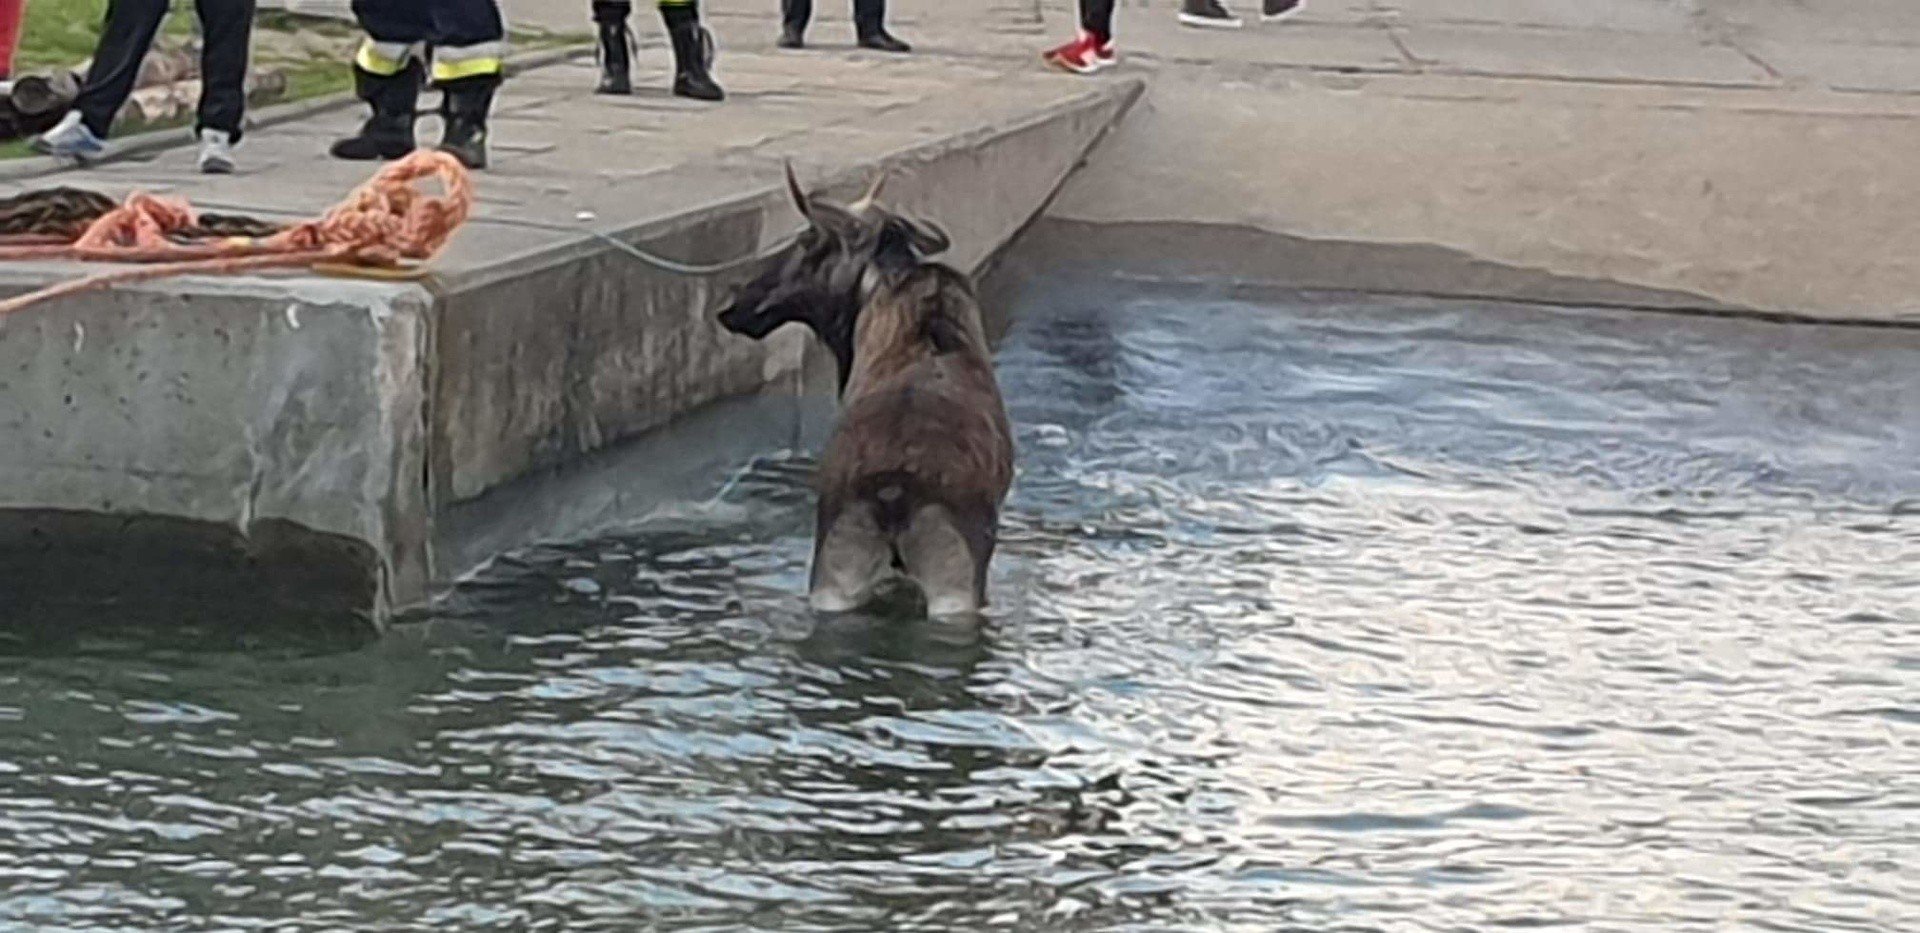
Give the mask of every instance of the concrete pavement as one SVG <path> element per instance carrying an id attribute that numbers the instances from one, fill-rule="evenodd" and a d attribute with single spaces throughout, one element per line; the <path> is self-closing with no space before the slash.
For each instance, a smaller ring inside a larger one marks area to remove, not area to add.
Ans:
<path id="1" fill-rule="evenodd" d="M 1122 3 L 1118 23 L 1125 74 L 1150 78 L 1150 97 L 1054 205 L 1054 218 L 1107 224 L 1171 222 L 1246 228 L 1283 237 L 1247 258 L 1294 282 L 1560 300 L 1614 301 L 1827 318 L 1886 320 L 1920 318 L 1920 258 L 1906 247 L 1920 212 L 1920 173 L 1909 154 L 1920 150 L 1920 4 L 1896 0 L 1311 0 L 1284 24 L 1259 24 L 1252 0 L 1239 3 L 1249 28 L 1229 33 L 1180 28 L 1175 0 Z M 952 66 L 957 80 L 1039 74 L 1036 51 L 1072 33 L 1073 4 L 1056 0 L 1002 0 L 981 4 L 895 0 L 896 30 L 919 45 L 914 64 Z M 880 93 L 892 75 L 926 73 L 847 51 L 850 28 L 844 4 L 822 2 L 813 35 L 822 50 L 798 56 L 774 52 L 775 0 L 714 0 L 706 8 L 723 47 L 722 72 L 754 77 L 807 69 L 845 79 L 853 93 Z M 584 28 L 586 3 L 508 0 L 510 15 L 548 29 Z M 1457 256 L 1442 266 L 1385 251 L 1324 253 L 1313 244 L 1421 247 Z M 642 34 L 657 30 L 643 7 Z"/>

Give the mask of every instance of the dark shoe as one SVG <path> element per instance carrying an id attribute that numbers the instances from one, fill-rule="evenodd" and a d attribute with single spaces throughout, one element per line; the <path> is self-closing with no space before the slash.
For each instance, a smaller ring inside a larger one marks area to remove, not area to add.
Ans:
<path id="1" fill-rule="evenodd" d="M 1297 10 L 1301 4 L 1301 0 L 1263 0 L 1263 21 L 1275 21 L 1285 18 Z"/>
<path id="2" fill-rule="evenodd" d="M 488 166 L 488 120 L 492 102 L 501 79 L 496 75 L 486 75 L 446 82 L 441 86 L 445 94 L 442 111 L 445 126 L 439 149 L 454 156 L 469 169 L 480 170 Z"/>
<path id="3" fill-rule="evenodd" d="M 672 92 L 675 96 L 709 102 L 719 102 L 725 100 L 725 92 L 708 73 L 683 73 L 675 76 Z"/>
<path id="4" fill-rule="evenodd" d="M 1244 25 L 1243 21 L 1218 0 L 1184 0 L 1179 20 L 1182 24 L 1200 28 L 1239 29 Z"/>
<path id="5" fill-rule="evenodd" d="M 696 7 L 675 5 L 660 8 L 675 54 L 676 70 L 672 91 L 674 95 L 702 101 L 719 101 L 725 99 L 724 91 L 712 77 L 710 71 L 715 53 L 712 35 L 701 25 Z"/>
<path id="6" fill-rule="evenodd" d="M 329 149 L 334 158 L 361 161 L 402 158 L 416 148 L 414 129 L 418 95 L 424 71 L 419 61 L 414 61 L 396 75 L 382 76 L 355 67 L 356 93 L 372 107 L 372 113 L 356 134 L 336 141 Z"/>
<path id="7" fill-rule="evenodd" d="M 600 23 L 599 28 L 599 45 L 598 56 L 602 73 L 596 94 L 625 95 L 632 93 L 631 72 L 631 63 L 636 42 L 625 22 L 613 23 Z"/>
<path id="8" fill-rule="evenodd" d="M 783 49 L 800 50 L 805 48 L 804 30 L 791 25 L 783 27 L 782 34 L 777 42 L 777 46 Z"/>
<path id="9" fill-rule="evenodd" d="M 393 120 L 376 116 L 366 121 L 356 135 L 337 140 L 330 148 L 330 154 L 335 158 L 358 161 L 387 160 L 402 158 L 416 149 L 413 119 Z"/>
<path id="10" fill-rule="evenodd" d="M 857 41 L 860 48 L 899 54 L 911 52 L 912 48 L 909 44 L 888 33 L 883 27 L 870 33 L 862 34 Z"/>

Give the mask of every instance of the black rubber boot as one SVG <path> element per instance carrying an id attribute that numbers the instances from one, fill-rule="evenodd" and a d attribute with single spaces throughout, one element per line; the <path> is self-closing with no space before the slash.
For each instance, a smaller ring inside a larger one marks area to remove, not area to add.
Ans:
<path id="1" fill-rule="evenodd" d="M 329 149 L 334 158 L 361 161 L 401 158 L 416 148 L 414 129 L 418 94 L 424 75 L 424 66 L 416 60 L 399 73 L 389 76 L 376 75 L 356 67 L 354 71 L 357 95 L 371 106 L 373 112 L 355 135 L 337 140 Z"/>
<path id="2" fill-rule="evenodd" d="M 602 23 L 598 25 L 599 41 L 599 57 L 602 73 L 596 92 L 600 94 L 627 95 L 632 93 L 631 70 L 632 54 L 635 47 L 635 40 L 626 23 L 622 21 L 617 23 Z"/>
<path id="3" fill-rule="evenodd" d="M 487 167 L 488 119 L 492 102 L 501 79 L 498 75 L 483 75 L 442 83 L 445 96 L 442 111 L 445 127 L 439 149 L 453 155 L 469 169 L 479 170 Z"/>
<path id="4" fill-rule="evenodd" d="M 782 0 L 782 34 L 777 44 L 780 48 L 802 50 L 805 46 L 805 33 L 812 15 L 812 0 Z"/>
<path id="5" fill-rule="evenodd" d="M 592 90 L 597 94 L 632 94 L 634 90 L 634 33 L 623 23 L 601 23 L 601 84 Z"/>
<path id="6" fill-rule="evenodd" d="M 671 40 L 676 61 L 676 72 L 672 89 L 674 95 L 704 101 L 719 101 L 725 99 L 724 91 L 711 76 L 710 70 L 714 54 L 714 43 L 711 35 L 701 24 L 697 8 L 690 4 L 660 7 Z"/>
<path id="7" fill-rule="evenodd" d="M 854 18 L 858 44 L 861 48 L 892 53 L 906 53 L 911 51 L 911 46 L 888 32 L 884 24 L 885 0 L 854 0 Z"/>

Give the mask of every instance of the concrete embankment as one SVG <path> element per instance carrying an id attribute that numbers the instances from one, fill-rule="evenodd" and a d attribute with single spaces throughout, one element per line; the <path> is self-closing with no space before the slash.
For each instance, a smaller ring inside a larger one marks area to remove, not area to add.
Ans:
<path id="1" fill-rule="evenodd" d="M 649 39 L 634 98 L 594 98 L 590 61 L 563 62 L 515 77 L 501 103 L 478 216 L 425 281 L 402 283 L 303 278 L 188 280 L 90 296 L 0 322 L 0 611 L 39 617 L 104 596 L 168 620 L 222 597 L 250 611 L 373 614 L 416 601 L 488 556 L 541 535 L 578 534 L 684 495 L 753 453 L 795 444 L 808 417 L 792 400 L 807 360 L 799 333 L 764 345 L 726 338 L 709 320 L 730 275 L 681 275 L 627 255 L 603 236 L 694 265 L 753 255 L 797 226 L 777 187 L 782 159 L 828 189 L 848 193 L 882 165 L 896 172 L 891 200 L 953 229 L 960 265 L 974 269 L 1055 195 L 1036 254 L 1153 274 L 1252 279 L 1287 287 L 1393 292 L 1910 326 L 1920 317 L 1920 260 L 1910 247 L 1920 206 L 1920 14 L 1907 0 L 1365 0 L 1312 0 L 1289 22 L 1231 33 L 1179 29 L 1170 2 L 1122 9 L 1120 70 L 1093 83 L 1043 73 L 1033 53 L 1072 32 L 1071 3 L 973 5 L 896 0 L 893 19 L 920 49 L 905 59 L 847 50 L 843 22 L 820 24 L 807 54 L 774 51 L 774 13 L 763 0 L 711 0 L 731 101 L 715 109 L 665 97 L 664 53 Z M 253 135 L 240 176 L 202 180 L 183 149 L 32 182 L 183 193 L 207 208 L 306 218 L 364 179 L 367 167 L 326 160 L 325 143 L 357 119 L 351 109 L 313 114 Z M 508 12 L 551 27 L 584 21 L 584 9 L 509 0 Z M 0 286 L 15 290 L 75 272 L 72 268 L 0 269 Z M 1149 83 L 1152 89 L 1079 173 L 1073 168 Z M 171 574 L 189 563 L 218 571 L 187 586 Z"/>
<path id="2" fill-rule="evenodd" d="M 1219 35 L 1183 30 L 1159 15 L 1123 19 L 1127 39 L 1145 47 L 1155 73 L 1148 95 L 1061 195 L 1051 219 L 1110 227 L 1177 226 L 1183 243 L 1204 240 L 1214 259 L 1191 274 L 1249 276 L 1284 285 L 1903 325 L 1920 322 L 1920 255 L 1913 248 L 1920 184 L 1911 154 L 1920 146 L 1920 8 L 1898 0 L 1623 0 L 1602 4 L 1528 0 L 1404 0 L 1369 4 L 1310 1 L 1288 25 Z M 1163 227 L 1116 263 L 1152 265 Z"/>
<path id="3" fill-rule="evenodd" d="M 703 265 L 751 256 L 784 240 L 800 226 L 779 182 L 784 160 L 823 190 L 848 196 L 876 172 L 889 173 L 888 200 L 903 210 L 939 219 L 956 238 L 955 265 L 974 270 L 1027 224 L 1140 91 L 1138 82 L 1092 84 L 931 74 L 860 101 L 828 100 L 811 112 L 773 93 L 724 114 L 731 141 L 680 139 L 679 152 L 635 151 L 624 126 L 672 123 L 683 133 L 719 132 L 695 112 L 657 99 L 609 102 L 579 93 L 592 79 L 585 66 L 562 65 L 521 75 L 502 104 L 500 164 L 481 180 L 481 213 L 426 280 L 394 283 L 303 277 L 192 278 L 88 295 L 0 320 L 0 588 L 21 615 L 109 600 L 145 607 L 155 577 L 192 564 L 198 583 L 159 589 L 170 612 L 191 613 L 211 604 L 381 619 L 502 549 L 553 533 L 579 533 L 624 509 L 542 499 L 539 489 L 556 471 L 589 470 L 603 453 L 692 414 L 718 419 L 706 456 L 662 456 L 625 483 L 677 488 L 688 472 L 725 469 L 755 453 L 791 445 L 802 414 L 794 404 L 725 414 L 724 399 L 794 392 L 807 346 L 797 332 L 763 345 L 722 333 L 711 313 L 744 268 L 695 276 L 632 256 L 621 243 L 676 264 Z M 319 141 L 351 119 L 261 140 L 257 173 L 211 183 L 184 173 L 173 155 L 151 165 L 108 165 L 89 179 L 116 188 L 174 189 L 201 202 L 297 215 L 314 213 L 366 171 L 319 158 Z M 0 271 L 9 292 L 74 274 L 75 268 L 16 266 Z"/>

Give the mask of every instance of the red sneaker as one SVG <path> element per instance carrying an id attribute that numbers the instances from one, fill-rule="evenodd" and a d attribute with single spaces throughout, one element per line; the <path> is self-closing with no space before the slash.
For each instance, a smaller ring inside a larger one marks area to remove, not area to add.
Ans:
<path id="1" fill-rule="evenodd" d="M 1043 57 L 1050 65 L 1075 74 L 1091 75 L 1113 61 L 1110 42 L 1107 47 L 1109 58 L 1105 63 L 1101 59 L 1099 43 L 1089 34 L 1083 32 L 1074 41 L 1046 52 Z"/>
<path id="2" fill-rule="evenodd" d="M 1109 39 L 1103 43 L 1096 42 L 1094 49 L 1095 60 L 1100 68 L 1112 67 L 1118 64 L 1117 50 L 1113 41 Z"/>

